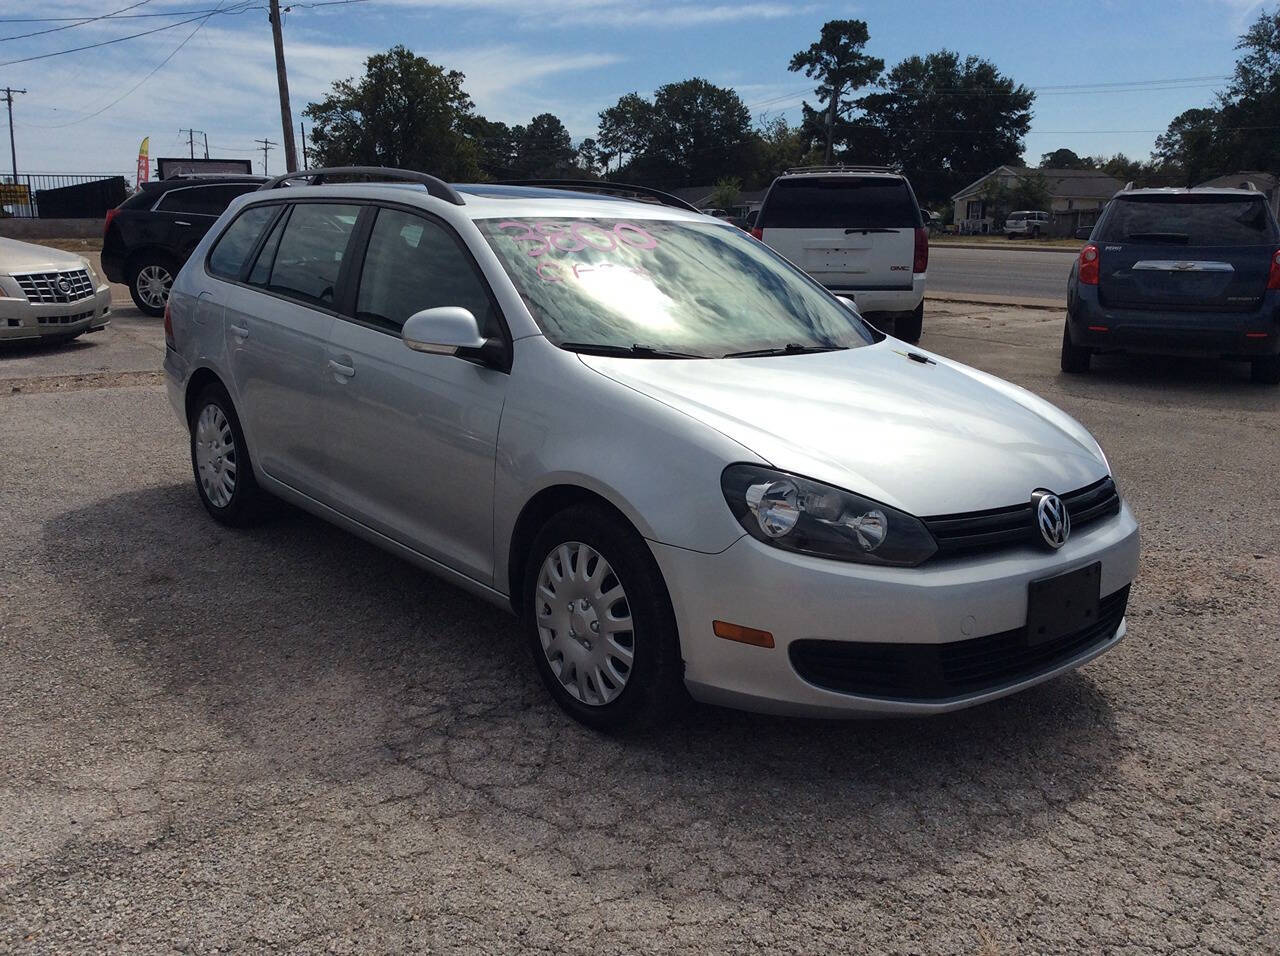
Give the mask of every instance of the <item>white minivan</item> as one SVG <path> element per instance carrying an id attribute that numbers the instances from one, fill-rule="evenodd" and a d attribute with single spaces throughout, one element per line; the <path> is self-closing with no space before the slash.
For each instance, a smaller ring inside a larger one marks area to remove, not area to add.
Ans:
<path id="1" fill-rule="evenodd" d="M 921 337 L 928 254 L 928 229 L 907 178 L 885 167 L 823 167 L 794 168 L 773 181 L 751 233 L 801 268 L 834 293 L 854 299 L 861 316 L 910 343 Z"/>

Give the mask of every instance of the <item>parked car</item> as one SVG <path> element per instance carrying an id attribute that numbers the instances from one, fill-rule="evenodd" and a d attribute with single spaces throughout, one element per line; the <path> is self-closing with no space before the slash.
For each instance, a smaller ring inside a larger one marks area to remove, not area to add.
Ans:
<path id="1" fill-rule="evenodd" d="M 917 342 L 922 335 L 923 305 L 928 259 L 928 233 L 917 201 L 906 177 L 882 167 L 809 167 L 790 171 L 774 180 L 767 192 L 752 234 L 807 272 L 829 290 L 853 298 L 865 319 L 906 341 Z"/>
<path id="2" fill-rule="evenodd" d="M 259 187 L 266 177 L 242 176 L 216 177 L 177 177 L 144 184 L 138 192 L 107 214 L 101 259 L 104 271 L 110 281 L 128 285 L 134 302 L 141 311 L 152 316 L 162 316 L 173 279 L 194 248 L 232 200 Z"/>
<path id="3" fill-rule="evenodd" d="M 29 340 L 71 340 L 84 333 L 100 331 L 110 325 L 110 287 L 96 272 L 88 260 L 78 254 L 6 238 L 0 238 L 0 341 Z"/>
<path id="4" fill-rule="evenodd" d="M 1250 362 L 1254 381 L 1280 385 L 1280 229 L 1262 194 L 1254 190 L 1222 188 L 1123 189 L 1108 204 L 1072 268 L 1068 282 L 1067 318 L 1063 333 L 1061 368 L 1068 372 L 1087 372 L 1093 354 L 1107 352 L 1186 354 Z"/>
<path id="5" fill-rule="evenodd" d="M 756 710 L 826 716 L 944 712 L 1012 693 L 1079 666 L 1119 642 L 1138 552 L 1138 528 L 1093 437 L 1069 416 L 1023 389 L 883 336 L 799 269 L 739 230 L 687 208 L 560 190 L 486 184 L 454 187 L 420 173 L 359 170 L 403 182 L 271 187 L 236 200 L 178 275 L 168 307 L 165 362 L 169 398 L 189 434 L 196 489 L 210 516 L 228 526 L 248 522 L 265 494 L 282 497 L 519 615 L 537 670 L 555 700 L 577 719 L 600 728 L 663 715 L 684 696 Z"/>
<path id="6" fill-rule="evenodd" d="M 1019 236 L 1034 238 L 1039 238 L 1042 233 L 1048 233 L 1052 218 L 1051 214 L 1046 211 L 1014 211 L 1005 219 L 1004 230 L 1007 238 L 1011 240 Z"/>

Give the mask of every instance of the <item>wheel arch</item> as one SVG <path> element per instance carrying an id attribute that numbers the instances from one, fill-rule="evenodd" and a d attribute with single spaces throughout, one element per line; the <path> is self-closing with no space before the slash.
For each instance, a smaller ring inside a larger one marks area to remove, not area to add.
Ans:
<path id="1" fill-rule="evenodd" d="M 179 256 L 175 255 L 173 251 L 164 245 L 156 243 L 152 243 L 130 250 L 124 261 L 124 271 L 127 282 L 131 283 L 136 269 L 140 268 L 140 263 L 150 258 L 163 258 L 175 263 L 180 271 L 182 263 Z"/>
<path id="2" fill-rule="evenodd" d="M 508 549 L 506 570 L 509 598 L 512 609 L 519 616 L 523 603 L 523 583 L 533 543 L 539 531 L 553 515 L 580 504 L 594 504 L 611 513 L 643 538 L 643 533 L 623 510 L 606 496 L 583 485 L 562 482 L 542 488 L 522 508 L 514 524 Z"/>
<path id="3" fill-rule="evenodd" d="M 188 379 L 185 387 L 184 400 L 185 419 L 190 427 L 195 401 L 201 392 L 210 384 L 216 384 L 220 386 L 230 394 L 226 384 L 216 372 L 207 366 L 201 366 L 194 370 Z"/>

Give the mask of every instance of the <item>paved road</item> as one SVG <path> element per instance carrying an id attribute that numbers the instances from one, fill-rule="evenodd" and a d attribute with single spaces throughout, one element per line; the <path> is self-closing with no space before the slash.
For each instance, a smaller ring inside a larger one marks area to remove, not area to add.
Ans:
<path id="1" fill-rule="evenodd" d="M 930 248 L 928 290 L 934 292 L 949 292 L 1065 300 L 1066 281 L 1073 261 L 1073 252 L 1028 251 L 995 249 L 964 249 L 935 245 Z"/>
<path id="2" fill-rule="evenodd" d="M 1089 376 L 1058 373 L 1059 315 L 940 304 L 928 317 L 927 346 L 1014 380 L 1062 405 L 1096 431 L 1144 528 L 1144 550 L 1125 642 L 1079 673 L 975 710 L 929 719 L 810 724 L 700 707 L 669 729 L 610 739 L 572 724 L 547 700 L 512 621 L 497 610 L 314 518 L 286 510 L 265 526 L 235 532 L 210 522 L 193 492 L 185 440 L 159 385 L 122 375 L 157 368 L 161 325 L 122 308 L 115 326 L 72 347 L 23 349 L 0 364 L 0 953 L 273 951 L 614 954 L 619 953 L 1274 953 L 1280 940 L 1280 618 L 1280 500 L 1264 492 L 1280 469 L 1280 444 L 1266 440 L 1280 414 L 1280 390 L 1251 385 L 1241 365 L 1103 359 Z"/>

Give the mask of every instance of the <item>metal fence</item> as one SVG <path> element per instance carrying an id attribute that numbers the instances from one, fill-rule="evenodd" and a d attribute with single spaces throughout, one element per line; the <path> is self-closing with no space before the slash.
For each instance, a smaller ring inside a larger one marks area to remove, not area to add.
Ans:
<path id="1" fill-rule="evenodd" d="M 130 183 L 123 175 L 106 173 L 20 174 L 0 177 L 0 217 L 31 218 L 102 218 L 109 209 L 121 203 L 129 195 Z"/>

